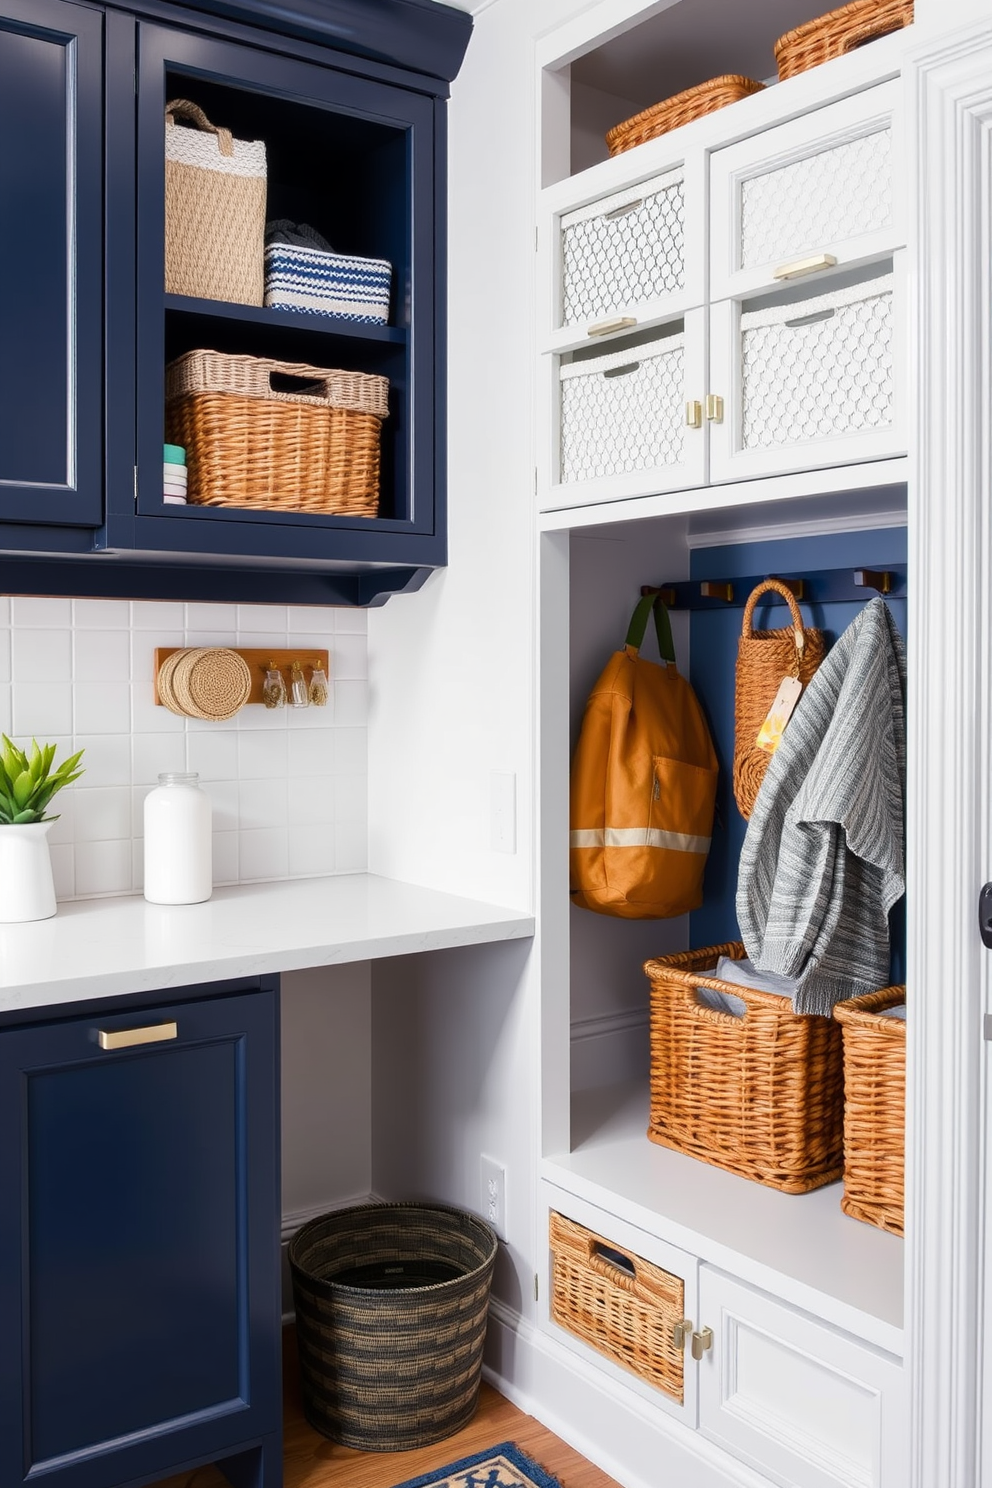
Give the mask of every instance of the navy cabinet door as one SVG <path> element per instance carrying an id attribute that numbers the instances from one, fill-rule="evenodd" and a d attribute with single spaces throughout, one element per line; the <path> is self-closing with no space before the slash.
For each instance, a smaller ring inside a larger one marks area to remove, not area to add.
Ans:
<path id="1" fill-rule="evenodd" d="M 67 1488 L 101 1488 L 168 1473 L 205 1460 L 240 1459 L 233 1480 L 276 1488 L 280 1480 L 279 1281 L 276 992 L 271 989 L 235 995 L 0 1032 L 0 1481 L 8 1488 L 42 1477 Z M 160 1041 L 130 1043 L 137 1029 L 154 1029 Z"/>
<path id="2" fill-rule="evenodd" d="M 0 24 L 0 325 L 3 329 L 0 362 L 0 521 L 97 527 L 102 520 L 103 408 L 103 171 L 103 18 L 98 11 L 58 0 L 2 0 Z"/>

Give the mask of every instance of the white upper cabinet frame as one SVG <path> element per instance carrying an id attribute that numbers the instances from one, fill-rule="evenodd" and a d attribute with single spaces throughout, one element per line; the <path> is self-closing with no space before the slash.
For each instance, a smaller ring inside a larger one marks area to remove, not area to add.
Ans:
<path id="1" fill-rule="evenodd" d="M 905 244 L 905 182 L 898 82 L 893 80 L 852 95 L 712 153 L 710 157 L 710 300 L 715 301 L 750 294 L 779 282 L 815 277 L 882 258 Z"/>

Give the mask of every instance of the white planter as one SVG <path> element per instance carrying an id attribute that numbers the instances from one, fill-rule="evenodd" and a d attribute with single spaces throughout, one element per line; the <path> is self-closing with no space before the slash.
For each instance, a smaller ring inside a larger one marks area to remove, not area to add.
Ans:
<path id="1" fill-rule="evenodd" d="M 0 924 L 39 920 L 54 916 L 57 909 L 47 834 L 53 823 L 48 821 L 17 825 L 0 825 Z"/>

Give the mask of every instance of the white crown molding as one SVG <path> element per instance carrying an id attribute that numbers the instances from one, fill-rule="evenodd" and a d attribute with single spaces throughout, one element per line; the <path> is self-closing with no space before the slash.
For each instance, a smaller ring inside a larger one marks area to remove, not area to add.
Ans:
<path id="1" fill-rule="evenodd" d="M 981 1407 L 982 1232 L 984 1064 L 982 1025 L 988 959 L 977 934 L 977 893 L 990 871 L 987 766 L 989 755 L 989 498 L 988 415 L 990 381 L 989 280 L 992 131 L 992 19 L 928 42 L 908 55 L 905 70 L 911 193 L 911 385 L 914 389 L 909 507 L 910 652 L 915 672 L 909 697 L 908 858 L 908 979 L 912 1016 L 908 1024 L 907 1117 L 907 1307 L 912 1410 L 911 1488 L 977 1488 Z"/>

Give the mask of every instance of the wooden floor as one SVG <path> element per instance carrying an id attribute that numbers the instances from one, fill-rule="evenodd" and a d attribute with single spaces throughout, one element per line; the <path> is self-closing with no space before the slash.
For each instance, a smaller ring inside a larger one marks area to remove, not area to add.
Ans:
<path id="1" fill-rule="evenodd" d="M 504 1441 L 512 1441 L 529 1457 L 558 1479 L 563 1488 L 617 1488 L 616 1482 L 591 1464 L 529 1416 L 522 1412 L 484 1382 L 478 1409 L 474 1419 L 461 1431 L 434 1446 L 402 1452 L 364 1453 L 333 1443 L 312 1429 L 305 1421 L 301 1410 L 294 1335 L 289 1331 L 284 1339 L 285 1373 L 284 1404 L 284 1488 L 388 1488 Z M 228 1488 L 226 1479 L 212 1466 L 168 1479 L 156 1488 Z"/>

